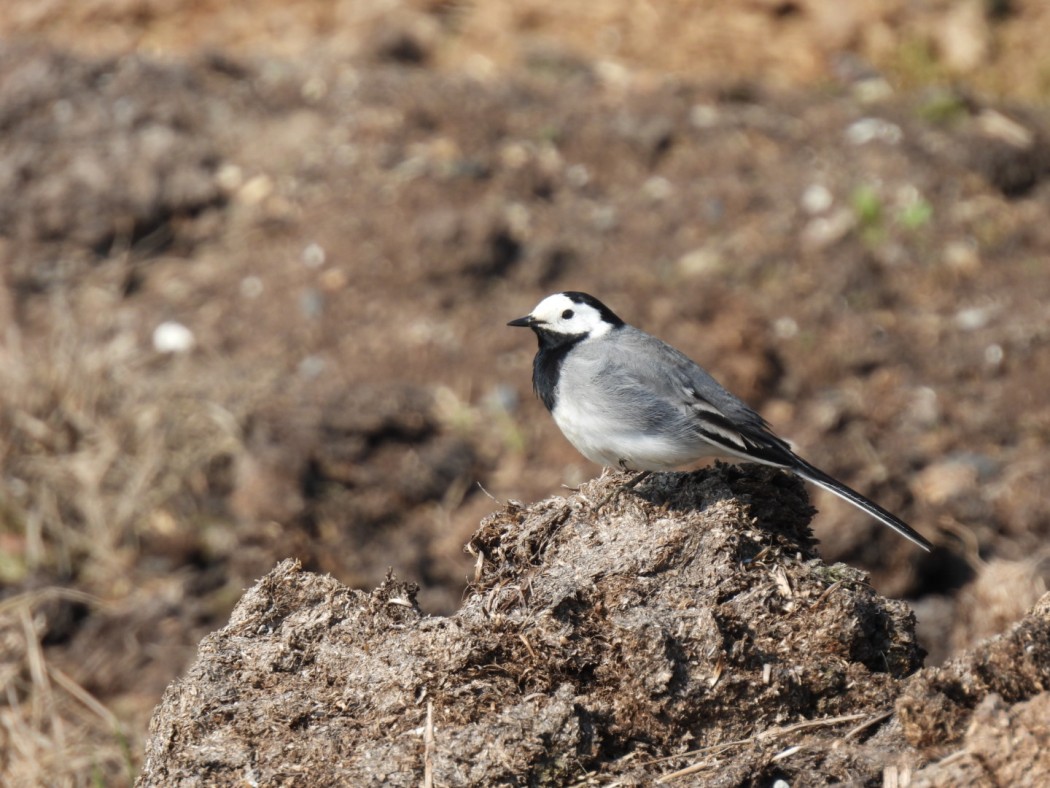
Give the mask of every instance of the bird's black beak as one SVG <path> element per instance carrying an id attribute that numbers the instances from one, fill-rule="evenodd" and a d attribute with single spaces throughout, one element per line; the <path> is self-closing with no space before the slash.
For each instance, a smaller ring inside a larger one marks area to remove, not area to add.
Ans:
<path id="1" fill-rule="evenodd" d="M 537 323 L 535 319 L 532 315 L 528 315 L 508 322 L 507 326 L 518 327 L 531 327 Z"/>

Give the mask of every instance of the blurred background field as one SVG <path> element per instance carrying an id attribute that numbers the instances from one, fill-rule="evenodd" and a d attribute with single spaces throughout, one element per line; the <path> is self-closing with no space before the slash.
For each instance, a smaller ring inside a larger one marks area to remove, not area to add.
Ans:
<path id="1" fill-rule="evenodd" d="M 1050 9 L 1042 2 L 591 2 L 178 2 L 174 0 L 9 0 L 0 19 L 0 771 L 6 785 L 129 785 L 139 766 L 147 721 L 165 686 L 185 669 L 201 637 L 221 625 L 244 588 L 287 556 L 359 588 L 376 586 L 390 569 L 419 584 L 427 612 L 455 610 L 471 566 L 462 546 L 496 499 L 536 500 L 597 473 L 567 445 L 528 388 L 533 340 L 503 326 L 556 289 L 590 290 L 624 317 L 687 351 L 754 405 L 812 461 L 899 513 L 940 546 L 928 557 L 833 499 L 815 497 L 824 556 L 866 568 L 880 592 L 912 601 L 933 663 L 1015 621 L 1046 587 L 1050 416 L 1050 146 Z"/>

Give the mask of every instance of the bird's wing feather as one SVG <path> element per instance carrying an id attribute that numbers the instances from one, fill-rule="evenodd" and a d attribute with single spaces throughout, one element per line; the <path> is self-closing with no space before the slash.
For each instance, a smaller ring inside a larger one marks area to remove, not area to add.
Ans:
<path id="1" fill-rule="evenodd" d="M 762 417 L 718 383 L 711 375 L 678 350 L 656 338 L 630 326 L 626 326 L 616 332 L 617 352 L 605 354 L 607 365 L 603 378 L 638 401 L 659 401 L 662 418 L 671 410 L 678 416 L 677 430 L 698 433 L 706 440 L 731 454 L 778 466 L 793 466 L 795 457 L 787 443 L 773 434 Z"/>

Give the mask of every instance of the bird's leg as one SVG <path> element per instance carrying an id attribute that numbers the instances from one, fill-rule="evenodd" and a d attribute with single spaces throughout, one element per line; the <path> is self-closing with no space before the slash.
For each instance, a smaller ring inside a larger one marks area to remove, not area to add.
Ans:
<path id="1" fill-rule="evenodd" d="M 640 483 L 651 475 L 653 471 L 641 471 L 635 475 L 625 483 L 615 486 L 613 490 L 598 503 L 598 508 L 600 508 L 621 495 L 626 492 L 631 491 Z M 629 471 L 624 460 L 619 461 L 619 469 L 624 473 L 628 473 Z M 605 474 L 603 471 L 603 478 Z"/>
<path id="2" fill-rule="evenodd" d="M 638 484 L 651 475 L 652 471 L 644 470 L 637 474 L 629 481 L 622 486 L 622 489 L 627 490 L 631 490 Z M 622 472 L 627 473 L 630 469 L 628 468 L 626 458 L 620 458 L 618 464 Z"/>
<path id="3" fill-rule="evenodd" d="M 623 490 L 633 490 L 636 486 L 647 478 L 652 474 L 652 471 L 645 470 L 637 474 L 633 478 L 623 485 Z"/>

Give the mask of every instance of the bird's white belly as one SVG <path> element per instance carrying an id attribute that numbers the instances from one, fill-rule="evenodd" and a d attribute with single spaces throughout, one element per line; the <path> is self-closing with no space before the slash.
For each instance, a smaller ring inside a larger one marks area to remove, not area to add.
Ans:
<path id="1" fill-rule="evenodd" d="M 573 446 L 588 459 L 600 465 L 639 471 L 645 470 L 656 471 L 669 470 L 718 453 L 711 445 L 701 441 L 682 442 L 669 435 L 658 432 L 639 432 L 591 407 L 571 401 L 559 400 L 552 414 L 556 423 Z"/>

